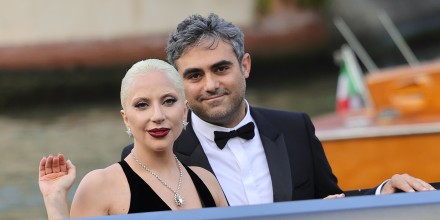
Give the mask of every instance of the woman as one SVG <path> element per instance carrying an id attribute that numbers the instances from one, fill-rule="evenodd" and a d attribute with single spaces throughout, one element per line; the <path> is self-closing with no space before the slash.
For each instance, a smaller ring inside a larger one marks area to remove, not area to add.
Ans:
<path id="1" fill-rule="evenodd" d="M 169 64 L 161 60 L 149 59 L 137 63 L 130 68 L 122 81 L 121 88 L 121 114 L 129 135 L 134 137 L 134 148 L 130 155 L 123 160 L 106 168 L 92 171 L 85 176 L 78 187 L 71 206 L 70 217 L 81 217 L 111 215 L 153 211 L 190 209 L 215 206 L 228 206 L 225 197 L 215 177 L 208 171 L 202 168 L 194 167 L 189 168 L 179 162 L 173 153 L 173 144 L 186 125 L 187 108 L 183 88 L 183 84 L 177 71 Z M 57 219 L 69 217 L 67 201 L 67 193 L 75 179 L 75 166 L 61 154 L 45 157 L 40 161 L 39 170 L 39 186 L 43 196 L 49 219 Z"/>

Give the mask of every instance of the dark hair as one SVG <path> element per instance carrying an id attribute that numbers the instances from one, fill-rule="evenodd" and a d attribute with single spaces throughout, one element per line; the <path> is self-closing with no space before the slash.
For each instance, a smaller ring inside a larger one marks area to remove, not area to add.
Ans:
<path id="1" fill-rule="evenodd" d="M 244 34 L 238 27 L 227 21 L 219 17 L 218 15 L 211 13 L 206 19 L 200 15 L 196 14 L 190 16 L 180 23 L 178 25 L 176 31 L 170 34 L 166 49 L 167 61 L 177 69 L 175 63 L 177 59 L 179 59 L 188 46 L 195 46 L 199 43 L 205 40 L 211 40 L 210 48 L 215 46 L 219 39 L 231 45 L 240 65 L 244 54 Z"/>

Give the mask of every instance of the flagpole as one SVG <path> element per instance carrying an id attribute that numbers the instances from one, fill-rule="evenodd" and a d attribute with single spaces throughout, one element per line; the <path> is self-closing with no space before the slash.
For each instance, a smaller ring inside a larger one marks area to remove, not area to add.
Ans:
<path id="1" fill-rule="evenodd" d="M 377 15 L 379 19 L 382 23 L 385 28 L 405 58 L 410 66 L 415 66 L 419 64 L 419 61 L 406 43 L 402 36 L 394 25 L 393 23 L 385 11 L 381 10 L 377 12 Z"/>
<path id="2" fill-rule="evenodd" d="M 350 46 L 355 52 L 361 60 L 367 69 L 369 73 L 376 72 L 378 69 L 376 65 L 372 60 L 365 50 L 358 41 L 355 37 L 354 35 L 343 20 L 342 18 L 338 17 L 334 19 L 334 21 L 335 25 L 341 33 L 346 40 Z"/>

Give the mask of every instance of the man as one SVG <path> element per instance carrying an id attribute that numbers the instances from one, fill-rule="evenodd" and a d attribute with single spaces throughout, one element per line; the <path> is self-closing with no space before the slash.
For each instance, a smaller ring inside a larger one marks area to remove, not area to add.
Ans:
<path id="1" fill-rule="evenodd" d="M 314 127 L 307 114 L 281 111 L 251 107 L 245 99 L 246 80 L 249 76 L 251 67 L 251 56 L 244 52 L 244 36 L 239 28 L 211 13 L 207 18 L 197 15 L 192 15 L 179 24 L 176 31 L 170 35 L 166 50 L 168 61 L 176 68 L 183 79 L 188 106 L 191 110 L 188 117 L 189 124 L 187 128 L 175 142 L 174 151 L 178 158 L 187 165 L 204 167 L 215 174 L 231 206 L 238 205 L 267 203 L 285 201 L 331 197 L 342 197 L 342 192 L 327 160 L 321 144 L 315 135 Z M 399 189 L 407 192 L 416 191 L 434 190 L 434 188 L 425 182 L 405 174 L 395 176 L 370 193 L 392 193 Z M 124 149 L 122 156 L 124 158 L 131 151 L 132 145 Z M 228 138 L 229 134 L 240 137 Z"/>

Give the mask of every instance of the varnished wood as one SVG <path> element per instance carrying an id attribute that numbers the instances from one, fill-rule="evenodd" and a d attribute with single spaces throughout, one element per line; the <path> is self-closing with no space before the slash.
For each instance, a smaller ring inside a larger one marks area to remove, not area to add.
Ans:
<path id="1" fill-rule="evenodd" d="M 414 67 L 404 66 L 383 69 L 365 76 L 365 82 L 373 105 L 355 112 L 351 111 L 340 114 L 333 113 L 312 119 L 316 128 L 316 134 L 321 141 L 333 171 L 338 178 L 340 187 L 344 190 L 353 190 L 374 187 L 395 174 L 407 173 L 428 182 L 440 182 L 440 60 L 427 62 Z"/>
<path id="2" fill-rule="evenodd" d="M 334 173 L 338 178 L 340 187 L 344 190 L 350 190 L 374 187 L 395 174 L 407 173 L 411 175 L 422 179 L 429 182 L 433 182 L 440 181 L 440 133 L 427 134 L 396 136 L 392 136 L 376 138 L 366 138 L 339 140 L 322 141 L 323 145 L 325 151 Z"/>

